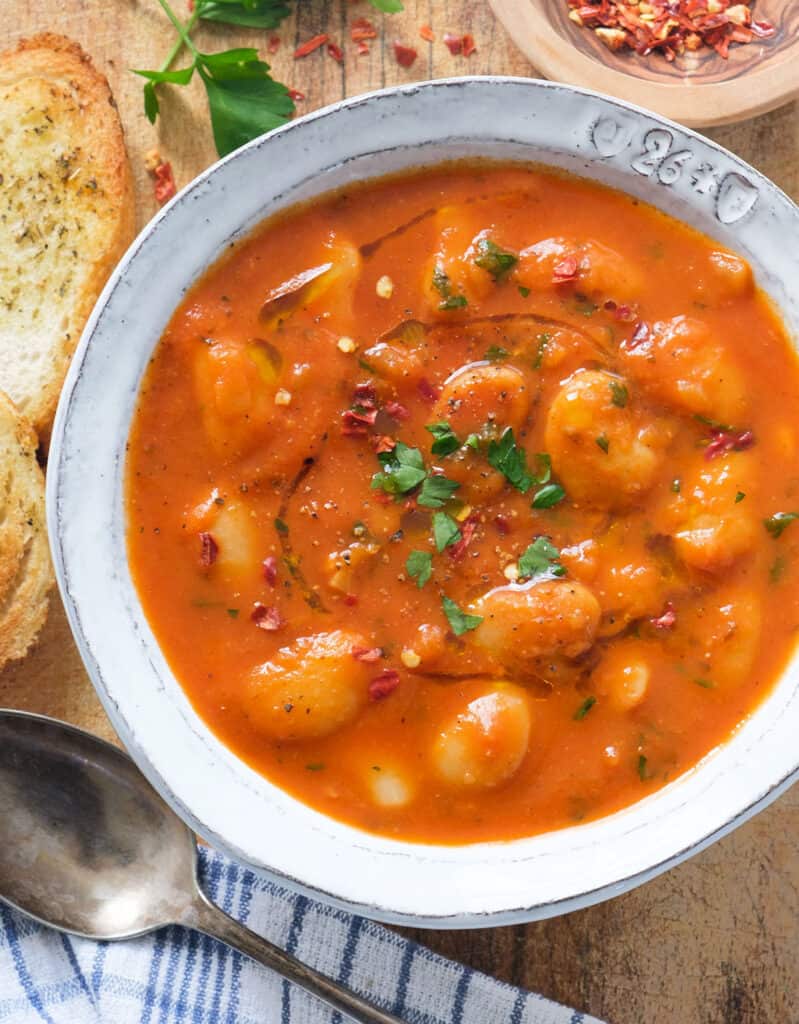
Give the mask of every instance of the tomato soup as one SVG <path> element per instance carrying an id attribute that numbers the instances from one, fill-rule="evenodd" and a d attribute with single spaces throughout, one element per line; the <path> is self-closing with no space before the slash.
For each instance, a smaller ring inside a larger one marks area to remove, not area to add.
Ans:
<path id="1" fill-rule="evenodd" d="M 178 306 L 145 375 L 130 436 L 127 470 L 128 557 L 144 610 L 169 663 L 200 717 L 236 754 L 274 783 L 321 812 L 370 831 L 418 842 L 460 843 L 525 836 L 608 814 L 655 792 L 721 744 L 767 694 L 793 649 L 799 614 L 799 445 L 797 360 L 784 328 L 742 258 L 636 199 L 535 165 L 450 164 L 337 192 L 268 220 L 207 272 Z"/>

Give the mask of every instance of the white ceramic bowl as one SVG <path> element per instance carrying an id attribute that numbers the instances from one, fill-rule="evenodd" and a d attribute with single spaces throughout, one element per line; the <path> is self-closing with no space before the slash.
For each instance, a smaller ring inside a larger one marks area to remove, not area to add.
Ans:
<path id="1" fill-rule="evenodd" d="M 745 255 L 755 266 L 759 283 L 774 297 L 794 335 L 799 334 L 799 209 L 772 184 L 723 149 L 669 122 L 618 101 L 561 85 L 520 79 L 470 78 L 407 86 L 352 99 L 306 116 L 229 156 L 191 183 L 145 228 L 112 276 L 87 326 L 61 398 L 53 437 L 48 478 L 48 521 L 59 584 L 82 656 L 111 720 L 140 768 L 175 810 L 210 843 L 251 867 L 378 919 L 450 927 L 508 923 L 553 915 L 620 893 L 696 852 L 771 801 L 791 783 L 799 765 L 799 659 L 794 658 L 771 695 L 730 741 L 677 781 L 635 805 L 605 819 L 526 839 L 452 848 L 410 844 L 370 835 L 329 819 L 296 801 L 238 760 L 200 720 L 167 666 L 140 607 L 126 562 L 123 481 L 126 441 L 139 383 L 164 326 L 188 287 L 229 244 L 279 208 L 356 180 L 452 158 L 473 156 L 542 161 L 617 187 L 690 223 Z"/>

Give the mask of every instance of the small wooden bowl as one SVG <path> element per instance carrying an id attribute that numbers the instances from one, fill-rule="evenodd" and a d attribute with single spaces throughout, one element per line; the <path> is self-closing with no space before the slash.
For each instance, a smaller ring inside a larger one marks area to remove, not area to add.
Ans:
<path id="1" fill-rule="evenodd" d="M 799 96 L 799 4 L 791 0 L 757 0 L 756 19 L 769 21 L 778 29 L 775 37 L 732 47 L 727 61 L 708 48 L 687 54 L 670 63 L 657 53 L 644 58 L 630 51 L 611 52 L 592 31 L 570 22 L 568 0 L 490 0 L 493 10 L 520 49 L 547 78 L 601 91 L 647 108 L 691 127 L 718 125 L 742 120 L 765 112 Z"/>

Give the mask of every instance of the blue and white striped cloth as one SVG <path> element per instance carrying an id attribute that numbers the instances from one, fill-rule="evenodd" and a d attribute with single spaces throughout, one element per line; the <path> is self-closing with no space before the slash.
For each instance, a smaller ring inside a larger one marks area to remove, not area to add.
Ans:
<path id="1" fill-rule="evenodd" d="M 100 943 L 67 937 L 38 925 L 0 904 L 0 1024 L 245 1024 L 320 1024 L 343 1019 L 309 996 L 239 954 L 201 934 L 174 927 L 128 942 Z M 320 970 L 363 993 L 412 1024 L 599 1024 L 595 1019 L 448 961 L 376 924 L 310 900 L 284 888 L 259 880 L 250 872 L 219 855 L 201 850 L 204 888 L 223 909 Z"/>

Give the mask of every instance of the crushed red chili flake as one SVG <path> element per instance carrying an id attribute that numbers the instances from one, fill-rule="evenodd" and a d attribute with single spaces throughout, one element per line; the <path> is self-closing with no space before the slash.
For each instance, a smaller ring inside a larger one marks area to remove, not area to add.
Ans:
<path id="1" fill-rule="evenodd" d="M 368 43 L 364 41 L 360 41 L 356 43 L 357 49 L 358 56 L 367 55 L 370 53 L 370 49 Z"/>
<path id="2" fill-rule="evenodd" d="M 408 409 L 400 403 L 396 401 L 390 401 L 385 406 L 385 412 L 395 420 L 406 420 L 410 416 Z"/>
<path id="3" fill-rule="evenodd" d="M 429 382 L 426 378 L 421 378 L 417 385 L 417 389 L 421 397 L 426 401 L 431 402 L 435 402 L 438 398 L 440 394 L 440 390 Z"/>
<path id="4" fill-rule="evenodd" d="M 306 56 L 318 49 L 325 44 L 329 42 L 329 35 L 325 33 L 313 37 L 300 46 L 294 51 L 293 58 L 298 59 Z"/>
<path id="5" fill-rule="evenodd" d="M 376 39 L 378 34 L 374 24 L 364 17 L 360 17 L 353 22 L 351 28 L 351 37 L 353 41 L 357 43 L 372 39 Z"/>
<path id="6" fill-rule="evenodd" d="M 396 446 L 396 441 L 391 437 L 387 435 L 380 435 L 372 438 L 372 444 L 376 454 L 392 451 Z"/>
<path id="7" fill-rule="evenodd" d="M 554 284 L 567 283 L 575 280 L 578 272 L 578 262 L 575 256 L 567 256 L 553 266 L 553 275 L 552 280 Z"/>
<path id="8" fill-rule="evenodd" d="M 373 663 L 379 661 L 382 656 L 382 649 L 379 647 L 370 648 L 362 646 L 353 646 L 351 650 L 351 655 L 355 660 L 366 663 Z"/>
<path id="9" fill-rule="evenodd" d="M 396 61 L 401 66 L 405 68 L 409 68 L 413 65 L 417 58 L 418 54 L 417 50 L 413 47 L 407 46 L 398 41 L 394 41 L 393 47 Z"/>
<path id="10" fill-rule="evenodd" d="M 264 559 L 262 566 L 263 577 L 270 586 L 275 586 L 277 578 L 277 558 L 273 554 Z"/>
<path id="11" fill-rule="evenodd" d="M 398 671 L 391 669 L 386 669 L 370 681 L 368 689 L 369 698 L 373 701 L 379 701 L 385 699 L 396 689 L 400 682 L 400 677 Z"/>
<path id="12" fill-rule="evenodd" d="M 292 100 L 296 102 L 305 100 L 306 97 L 304 93 L 296 89 L 290 88 L 288 91 L 289 96 Z"/>
<path id="13" fill-rule="evenodd" d="M 155 179 L 155 186 L 154 191 L 157 202 L 162 205 L 176 194 L 176 187 L 170 162 L 162 162 L 155 167 L 153 171 L 153 175 Z"/>
<path id="14" fill-rule="evenodd" d="M 443 40 L 453 56 L 456 56 L 461 54 L 463 47 L 463 37 L 449 32 L 444 35 Z"/>
<path id="15" fill-rule="evenodd" d="M 429 42 L 433 42 L 435 40 L 435 36 L 432 29 L 430 25 L 425 24 L 419 27 L 419 34 L 422 39 Z"/>
<path id="16" fill-rule="evenodd" d="M 570 20 L 594 31 L 599 39 L 613 52 L 627 48 L 644 57 L 657 51 L 670 63 L 687 51 L 696 51 L 704 47 L 712 48 L 724 59 L 728 58 L 731 43 L 747 44 L 756 38 L 767 38 L 775 34 L 775 27 L 769 22 L 753 20 L 749 0 L 567 0 Z"/>
<path id="17" fill-rule="evenodd" d="M 511 523 L 508 517 L 502 514 L 495 515 L 494 523 L 498 531 L 501 535 L 506 535 L 510 533 L 512 528 Z"/>
<path id="18" fill-rule="evenodd" d="M 676 623 L 676 610 L 671 602 L 666 602 L 663 612 L 658 616 L 651 619 L 651 622 L 654 627 L 661 630 L 672 629 Z"/>
<path id="19" fill-rule="evenodd" d="M 279 49 L 281 44 L 281 40 L 279 36 L 273 34 L 269 38 L 267 46 L 267 52 L 270 54 L 275 54 Z"/>
<path id="20" fill-rule="evenodd" d="M 329 55 L 339 63 L 344 63 L 344 55 L 343 51 L 339 45 L 331 41 L 327 46 L 327 51 Z"/>
<path id="21" fill-rule="evenodd" d="M 453 561 L 459 561 L 464 557 L 467 548 L 473 539 L 479 520 L 476 515 L 471 515 L 460 525 L 461 539 L 447 549 Z"/>
<path id="22" fill-rule="evenodd" d="M 207 532 L 202 532 L 199 534 L 200 544 L 200 563 L 204 568 L 208 568 L 212 566 L 216 560 L 219 550 L 218 545 L 211 534 Z"/>
<path id="23" fill-rule="evenodd" d="M 644 320 L 639 320 L 636 324 L 631 339 L 625 346 L 629 351 L 649 340 L 650 333 L 648 324 Z"/>
<path id="24" fill-rule="evenodd" d="M 266 606 L 257 601 L 251 615 L 251 619 L 257 627 L 267 631 L 277 631 L 285 624 L 285 620 L 277 608 L 273 606 Z"/>
<path id="25" fill-rule="evenodd" d="M 367 383 L 357 384 L 353 392 L 353 405 L 369 409 L 377 408 L 377 393 L 374 385 Z"/>
<path id="26" fill-rule="evenodd" d="M 351 593 L 344 594 L 343 603 L 348 606 L 353 607 L 358 605 L 358 596 Z"/>
<path id="27" fill-rule="evenodd" d="M 733 451 L 743 451 L 752 447 L 755 442 L 754 434 L 751 430 L 735 431 L 722 428 L 711 428 L 711 439 L 705 448 L 705 459 L 710 460 L 721 454 Z"/>
<path id="28" fill-rule="evenodd" d="M 342 423 L 342 436 L 365 437 L 368 432 L 368 427 L 374 425 L 377 415 L 377 409 L 368 409 L 362 407 L 358 409 L 353 408 L 343 411 L 341 415 Z"/>
<path id="29" fill-rule="evenodd" d="M 465 34 L 462 38 L 462 53 L 464 57 L 470 57 L 477 49 L 473 36 L 470 34 Z"/>

